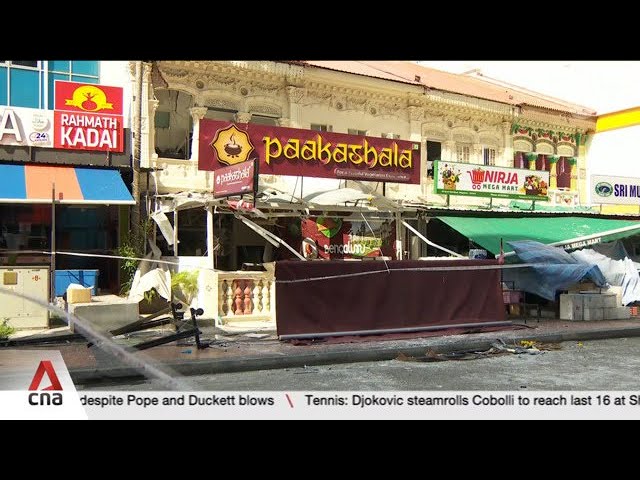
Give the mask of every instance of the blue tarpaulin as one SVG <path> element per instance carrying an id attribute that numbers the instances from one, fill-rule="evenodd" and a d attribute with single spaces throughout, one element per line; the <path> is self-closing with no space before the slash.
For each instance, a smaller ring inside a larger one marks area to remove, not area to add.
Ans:
<path id="1" fill-rule="evenodd" d="M 518 269 L 505 270 L 503 280 L 514 282 L 515 288 L 531 293 L 552 301 L 556 301 L 556 293 L 561 290 L 565 290 L 586 277 L 598 286 L 603 287 L 607 285 L 607 281 L 597 265 L 584 263 L 573 257 L 562 248 L 549 246 L 539 242 L 529 240 L 507 242 L 514 250 L 518 258 L 524 263 L 539 264 L 535 266 Z"/>

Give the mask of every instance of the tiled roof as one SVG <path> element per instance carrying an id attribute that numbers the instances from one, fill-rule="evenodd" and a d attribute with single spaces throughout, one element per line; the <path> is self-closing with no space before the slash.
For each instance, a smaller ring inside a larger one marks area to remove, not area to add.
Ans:
<path id="1" fill-rule="evenodd" d="M 410 62 L 400 61 L 300 61 L 294 63 L 310 66 L 416 85 L 422 85 L 428 88 L 450 92 L 517 106 L 526 105 L 563 112 L 586 116 L 596 116 L 596 111 L 590 108 L 561 100 L 493 79 L 486 79 L 441 71 Z"/>

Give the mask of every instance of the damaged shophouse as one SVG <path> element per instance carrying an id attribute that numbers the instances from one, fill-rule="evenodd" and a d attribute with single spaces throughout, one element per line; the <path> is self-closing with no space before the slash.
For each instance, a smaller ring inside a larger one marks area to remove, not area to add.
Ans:
<path id="1" fill-rule="evenodd" d="M 65 294 L 69 283 L 85 282 L 96 293 L 120 293 L 119 263 L 105 257 L 112 255 L 129 229 L 129 209 L 136 204 L 128 188 L 131 182 L 130 76 L 127 62 L 56 60 L 0 60 L 0 263 L 2 267 L 0 285 L 3 289 L 34 296 L 46 303 Z M 0 295 L 4 317 L 16 328 L 42 328 L 48 326 L 48 309 L 5 293 Z"/>
<path id="2" fill-rule="evenodd" d="M 133 108 L 133 125 L 140 130 L 140 163 L 133 182 L 139 182 L 141 210 L 158 224 L 154 241 L 162 256 L 178 262 L 180 270 L 200 268 L 199 304 L 207 317 L 220 321 L 275 320 L 277 303 L 279 334 L 329 330 L 352 331 L 360 329 L 335 312 L 340 305 L 354 304 L 372 319 L 381 311 L 398 319 L 426 309 L 450 324 L 504 318 L 499 271 L 490 278 L 490 301 L 478 300 L 477 305 L 496 303 L 492 311 L 475 311 L 473 297 L 486 287 L 473 289 L 474 281 L 487 285 L 487 278 L 474 274 L 449 281 L 444 290 L 423 287 L 425 280 L 410 276 L 381 284 L 380 275 L 365 275 L 362 271 L 393 270 L 401 260 L 414 269 L 424 265 L 475 265 L 469 254 L 482 250 L 491 259 L 499 254 L 501 242 L 509 254 L 508 240 L 530 239 L 559 245 L 620 228 L 613 220 L 598 219 L 587 202 L 586 143 L 595 130 L 596 111 L 483 77 L 445 73 L 408 62 L 294 61 L 159 61 L 133 63 L 142 71 Z M 294 301 L 304 302 L 312 326 L 280 328 Z M 358 285 L 336 282 L 299 281 L 303 278 L 341 275 L 358 271 Z M 323 326 L 321 316 L 337 318 L 337 327 Z M 373 322 L 365 330 L 390 329 L 389 324 Z M 274 269 L 280 285 L 275 288 Z M 464 301 L 467 310 L 456 309 Z"/>

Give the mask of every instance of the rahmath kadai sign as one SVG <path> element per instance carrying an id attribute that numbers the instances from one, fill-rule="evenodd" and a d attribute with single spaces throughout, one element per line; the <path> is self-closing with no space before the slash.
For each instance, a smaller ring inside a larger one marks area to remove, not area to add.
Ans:
<path id="1" fill-rule="evenodd" d="M 235 124 L 230 122 L 200 119 L 199 170 L 214 171 L 222 167 L 255 159 L 259 160 L 259 173 L 263 174 L 352 179 L 371 181 L 420 184 L 420 144 L 409 141 L 362 136 L 253 124 Z"/>
<path id="2" fill-rule="evenodd" d="M 62 81 L 55 81 L 54 141 L 54 148 L 77 150 L 92 150 L 123 153 L 123 89 L 118 87 Z"/>

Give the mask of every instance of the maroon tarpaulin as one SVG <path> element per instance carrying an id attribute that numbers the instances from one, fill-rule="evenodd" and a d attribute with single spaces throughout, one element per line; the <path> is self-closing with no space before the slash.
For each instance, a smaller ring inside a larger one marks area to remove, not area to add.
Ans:
<path id="1" fill-rule="evenodd" d="M 323 261 L 305 262 L 284 260 L 276 262 L 276 308 L 277 332 L 279 336 L 363 331 L 502 322 L 505 318 L 499 269 L 473 269 L 473 267 L 498 265 L 496 260 L 414 261 L 372 261 Z M 428 271 L 420 269 L 454 267 L 460 270 Z"/>

